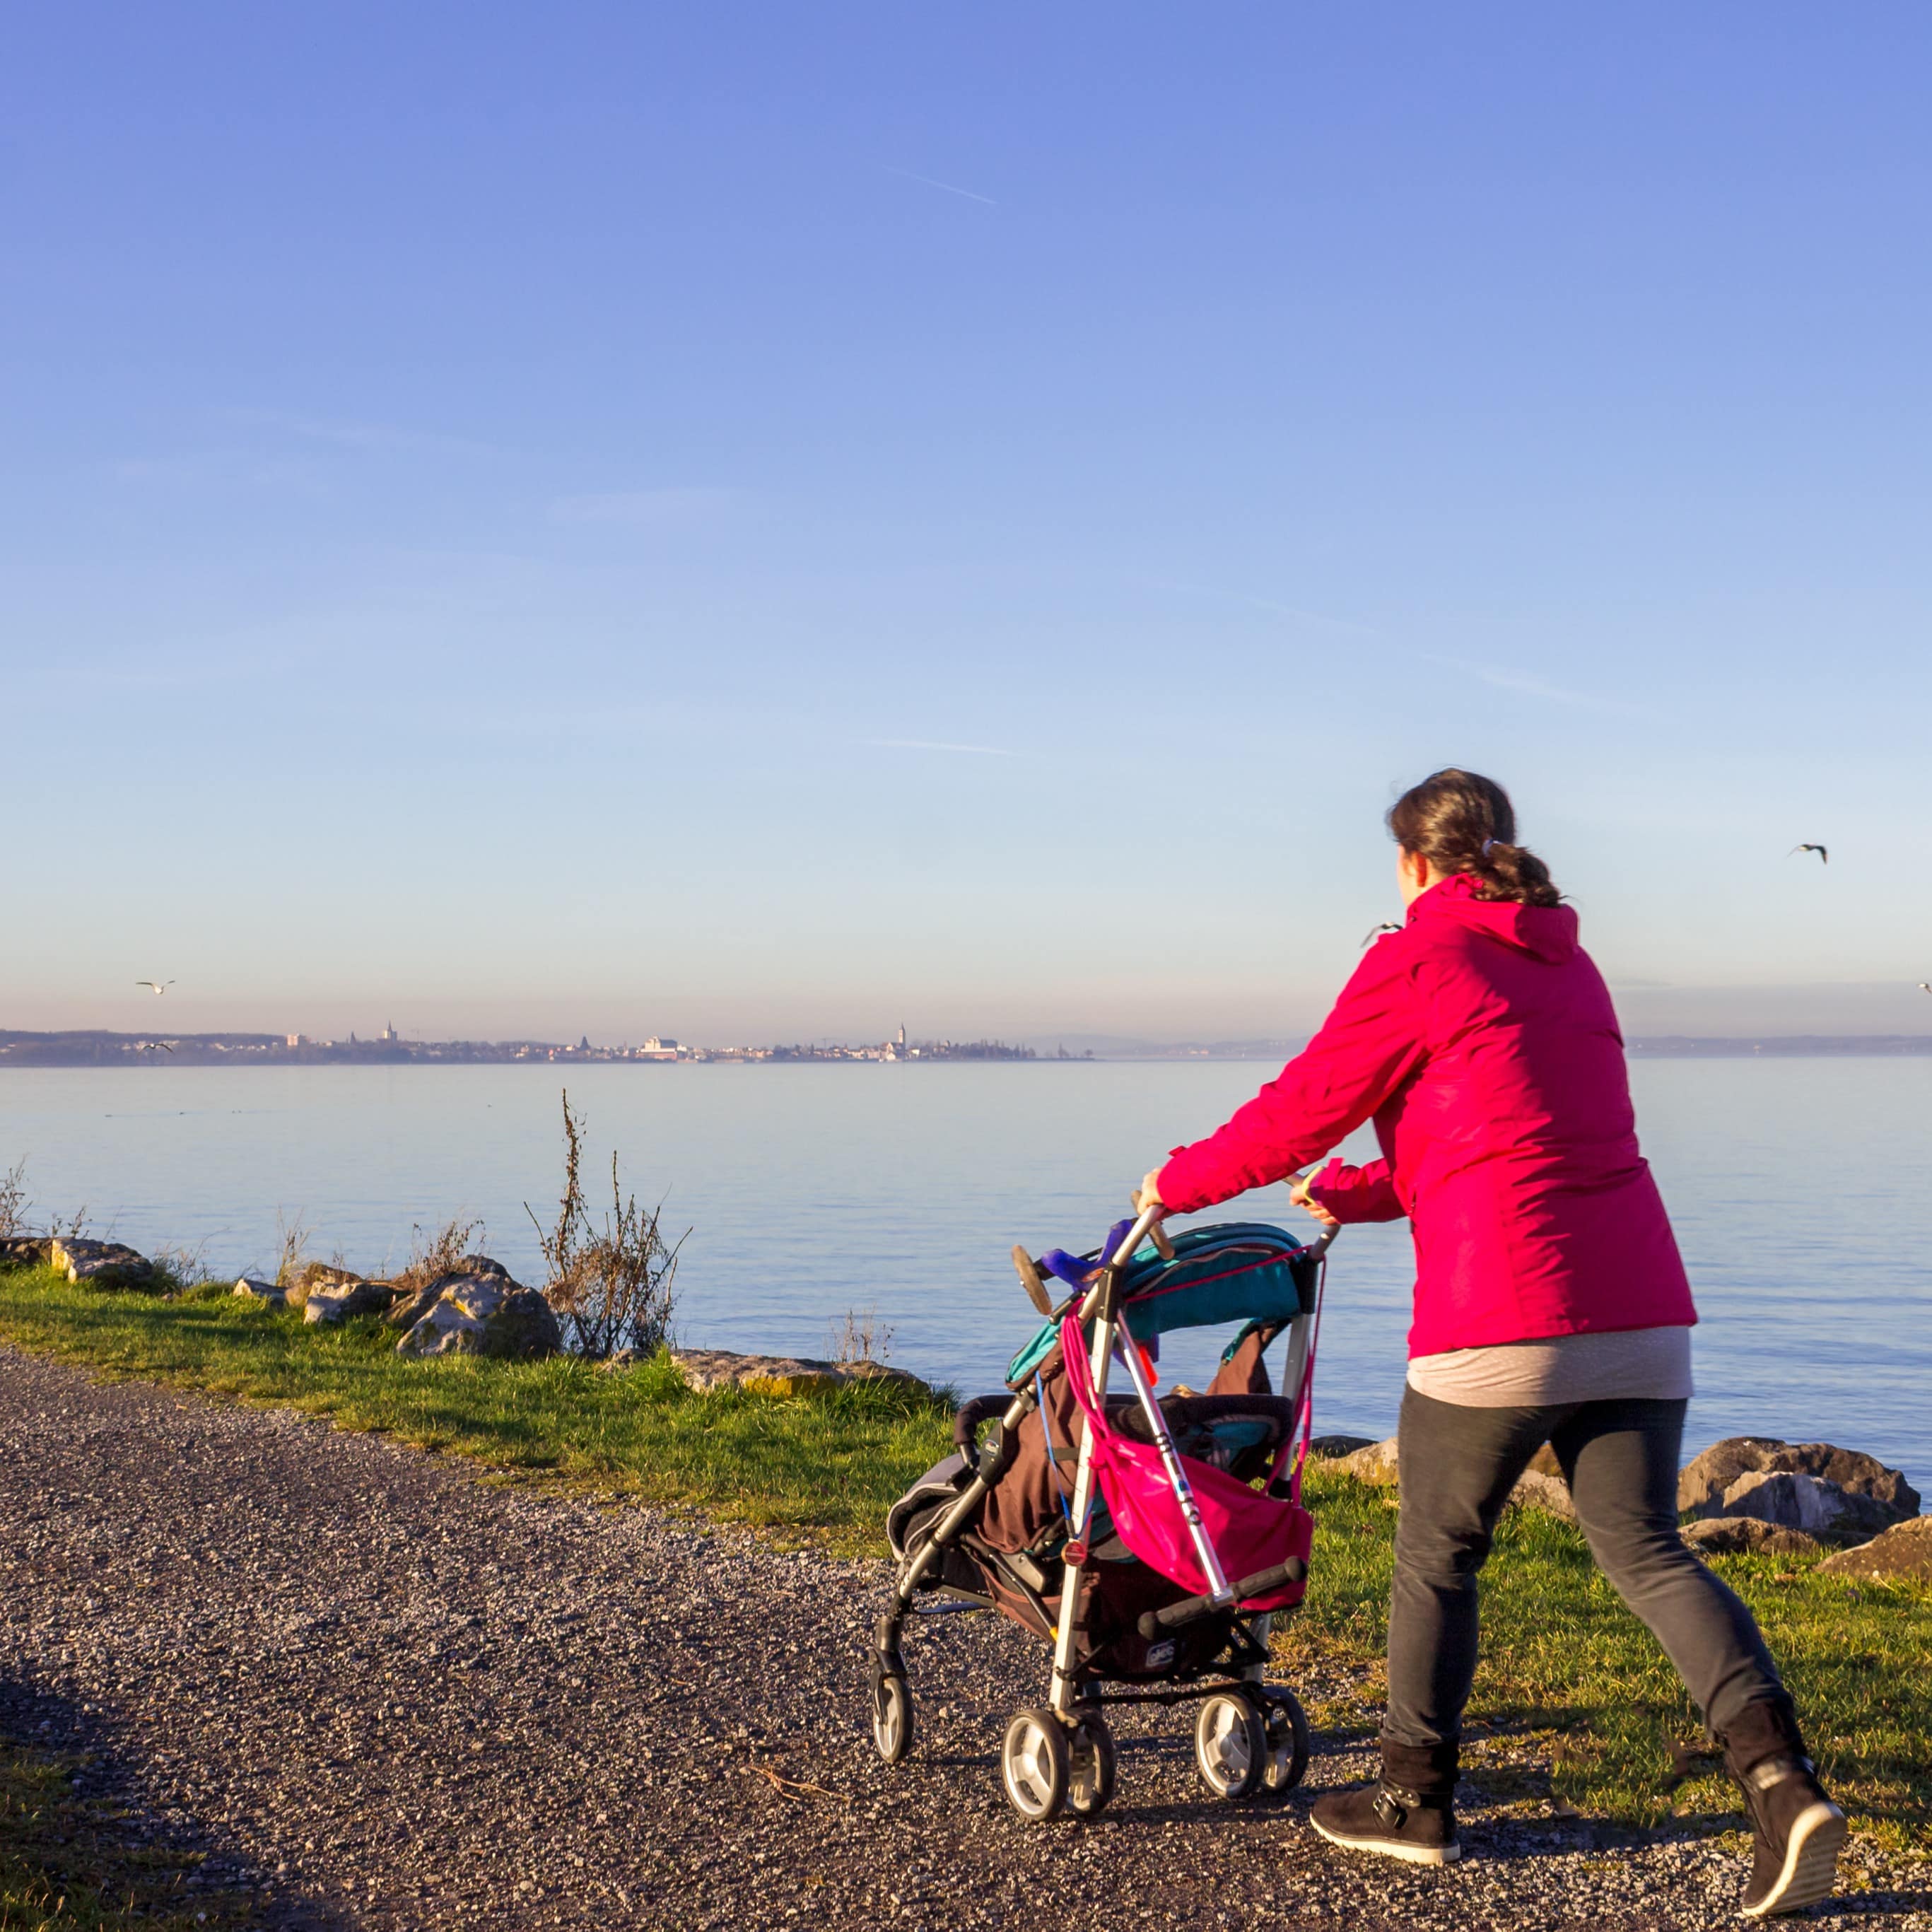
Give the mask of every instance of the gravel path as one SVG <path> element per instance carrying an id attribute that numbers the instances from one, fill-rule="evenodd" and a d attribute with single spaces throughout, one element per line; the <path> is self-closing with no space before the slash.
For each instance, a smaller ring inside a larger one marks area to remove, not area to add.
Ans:
<path id="1" fill-rule="evenodd" d="M 1216 1806 L 1194 1780 L 1184 1713 L 1124 1724 L 1120 1795 L 1098 1826 L 1024 1827 L 999 1795 L 994 1754 L 1006 1714 L 1044 1691 L 1043 1654 L 992 1618 L 943 1618 L 911 1634 L 920 1741 L 896 1772 L 876 1762 L 862 1723 L 866 1634 L 881 1598 L 880 1566 L 775 1553 L 743 1534 L 478 1480 L 472 1469 L 284 1412 L 232 1408 L 140 1384 L 100 1385 L 75 1370 L 0 1350 L 0 1729 L 100 1756 L 89 1779 L 131 1804 L 150 1832 L 205 1850 L 206 1882 L 258 1888 L 262 1925 L 318 1928 L 562 1926 L 1010 1925 L 1108 1921 L 1234 1927 L 1735 1927 L 1738 1840 L 1682 1837 L 1624 1850 L 1577 1820 L 1504 1819 L 1478 1798 L 1466 1808 L 1466 1864 L 1432 1874 L 1335 1854 L 1306 1828 L 1305 1792 L 1280 1810 Z M 1932 1870 L 1872 1870 L 1848 1908 L 1814 1924 L 1932 1927 Z M 1366 1774 L 1365 1739 L 1318 1740 L 1310 1790 Z"/>

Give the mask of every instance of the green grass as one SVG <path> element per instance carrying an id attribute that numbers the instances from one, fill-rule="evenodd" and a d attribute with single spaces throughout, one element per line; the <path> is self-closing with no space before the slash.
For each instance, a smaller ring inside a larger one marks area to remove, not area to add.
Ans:
<path id="1" fill-rule="evenodd" d="M 885 1382 L 855 1384 L 813 1400 L 691 1392 L 667 1358 L 614 1373 L 568 1358 L 515 1364 L 457 1357 L 421 1363 L 395 1355 L 396 1332 L 373 1317 L 329 1328 L 249 1305 L 221 1287 L 172 1300 L 73 1287 L 43 1268 L 0 1275 L 0 1340 L 121 1376 L 157 1380 L 260 1404 L 290 1406 L 354 1430 L 385 1432 L 416 1446 L 476 1457 L 508 1477 L 560 1478 L 719 1519 L 804 1533 L 848 1552 L 878 1547 L 885 1510 L 910 1480 L 951 1448 L 950 1405 Z"/>
<path id="2" fill-rule="evenodd" d="M 55 1756 L 0 1738 L 0 1932 L 201 1932 L 241 1924 L 250 1902 L 238 1893 L 184 1886 L 197 1862 L 194 1855 L 142 1845 L 124 1826 L 124 1814 L 109 1803 L 76 1792 L 72 1780 L 89 1764 L 84 1756 Z"/>
<path id="3" fill-rule="evenodd" d="M 405 1361 L 393 1354 L 394 1332 L 370 1320 L 328 1330 L 250 1307 L 215 1289 L 174 1300 L 74 1288 L 36 1269 L 0 1276 L 0 1340 L 117 1375 L 161 1381 L 253 1402 L 286 1405 L 432 1449 L 477 1457 L 509 1480 L 562 1481 L 856 1552 L 880 1552 L 884 1510 L 909 1480 L 950 1448 L 949 1406 L 878 1383 L 796 1399 L 688 1391 L 668 1360 L 611 1374 L 574 1362 Z M 1468 1760 L 1478 1780 L 1534 1816 L 1576 1810 L 1640 1827 L 1669 1816 L 1736 1822 L 1730 1787 L 1713 1774 L 1670 1788 L 1668 1744 L 1698 1744 L 1698 1721 L 1662 1653 L 1597 1573 L 1576 1532 L 1543 1512 L 1508 1512 L 1484 1580 L 1483 1658 L 1470 1713 Z M 1714 1564 L 1753 1607 L 1798 1700 L 1814 1753 L 1861 1827 L 1890 1848 L 1931 1852 L 1932 1591 L 1922 1585 L 1852 1584 L 1819 1572 L 1815 1559 L 1731 1557 Z M 1310 1484 L 1318 1526 L 1310 1599 L 1277 1640 L 1283 1660 L 1321 1652 L 1361 1672 L 1359 1692 L 1311 1714 L 1329 1732 L 1372 1733 L 1378 1716 L 1395 1514 L 1394 1494 L 1316 1468 Z"/>

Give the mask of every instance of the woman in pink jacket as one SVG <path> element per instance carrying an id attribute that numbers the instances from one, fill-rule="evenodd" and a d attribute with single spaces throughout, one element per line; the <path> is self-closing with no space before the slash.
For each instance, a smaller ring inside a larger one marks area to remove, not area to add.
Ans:
<path id="1" fill-rule="evenodd" d="M 1286 1178 L 1298 1202 L 1325 1222 L 1410 1220 L 1417 1257 L 1408 1371 L 1398 1431 L 1401 1490 L 1379 1782 L 1318 1801 L 1312 1821 L 1333 1842 L 1422 1863 L 1458 1857 L 1453 1810 L 1460 1723 L 1477 1660 L 1477 1582 L 1504 1502 L 1541 1444 L 1554 1447 L 1598 1563 L 1678 1669 L 1744 1791 L 1756 1839 L 1743 1910 L 1752 1916 L 1796 1910 L 1829 1894 L 1846 1820 L 1817 1784 L 1778 1676 L 1748 1609 L 1681 1541 L 1676 1489 L 1696 1312 L 1667 1216 L 1636 1139 L 1621 1037 L 1610 995 L 1542 862 L 1516 843 L 1513 808 L 1502 788 L 1475 774 L 1448 769 L 1415 786 L 1390 812 L 1407 922 L 1371 949 L 1310 1046 L 1218 1131 L 1174 1154 L 1144 1184 L 1169 1213 L 1190 1213 Z M 1372 1119 L 1382 1157 L 1358 1168 L 1333 1160 L 1310 1178 L 1300 1172 Z"/>

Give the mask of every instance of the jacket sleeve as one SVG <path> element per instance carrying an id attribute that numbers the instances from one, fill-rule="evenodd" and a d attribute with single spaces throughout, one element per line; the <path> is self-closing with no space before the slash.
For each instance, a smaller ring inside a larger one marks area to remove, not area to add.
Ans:
<path id="1" fill-rule="evenodd" d="M 1367 1119 L 1420 1065 L 1426 1055 L 1421 1007 L 1412 982 L 1412 950 L 1399 936 L 1379 942 L 1358 966 L 1318 1033 L 1281 1074 L 1214 1134 L 1175 1150 L 1159 1176 L 1162 1199 L 1175 1213 L 1192 1212 L 1288 1176 L 1326 1153 Z"/>
<path id="2" fill-rule="evenodd" d="M 1339 1159 L 1333 1160 L 1309 1183 L 1309 1196 L 1342 1225 L 1405 1219 L 1406 1212 L 1395 1191 L 1390 1162 L 1381 1158 L 1360 1167 L 1349 1166 Z"/>

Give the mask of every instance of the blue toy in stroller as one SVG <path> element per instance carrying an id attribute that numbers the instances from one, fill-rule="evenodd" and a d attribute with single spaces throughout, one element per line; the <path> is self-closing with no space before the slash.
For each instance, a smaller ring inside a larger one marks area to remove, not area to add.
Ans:
<path id="1" fill-rule="evenodd" d="M 1011 1361 L 1005 1391 L 967 1402 L 955 1418 L 956 1453 L 923 1475 L 890 1510 L 886 1530 L 896 1565 L 892 1601 L 874 1630 L 871 1713 L 874 1744 L 888 1764 L 903 1760 L 914 1738 L 914 1706 L 902 1641 L 908 1618 L 993 1609 L 1052 1647 L 1046 1701 L 1018 1711 L 1005 1729 L 1000 1762 L 1007 1799 L 1028 1820 L 1098 1814 L 1114 1794 L 1117 1760 L 1107 1706 L 1198 1700 L 1195 1762 L 1208 1790 L 1225 1800 L 1286 1794 L 1302 1778 L 1310 1750 L 1306 1718 L 1291 1690 L 1265 1680 L 1271 1618 L 1299 1604 L 1306 1587 L 1313 1526 L 1300 1496 L 1310 1425 L 1314 1346 L 1327 1240 L 1307 1246 L 1276 1227 L 1250 1222 L 1196 1228 L 1166 1240 L 1154 1210 L 1118 1226 L 1091 1254 L 1013 1255 L 1022 1282 L 1046 1323 Z M 1155 1395 L 1153 1355 L 1164 1333 L 1240 1322 L 1206 1393 Z M 1264 1354 L 1286 1332 L 1285 1394 L 1273 1393 Z M 1125 1370 L 1132 1394 L 1108 1393 L 1114 1367 Z"/>

